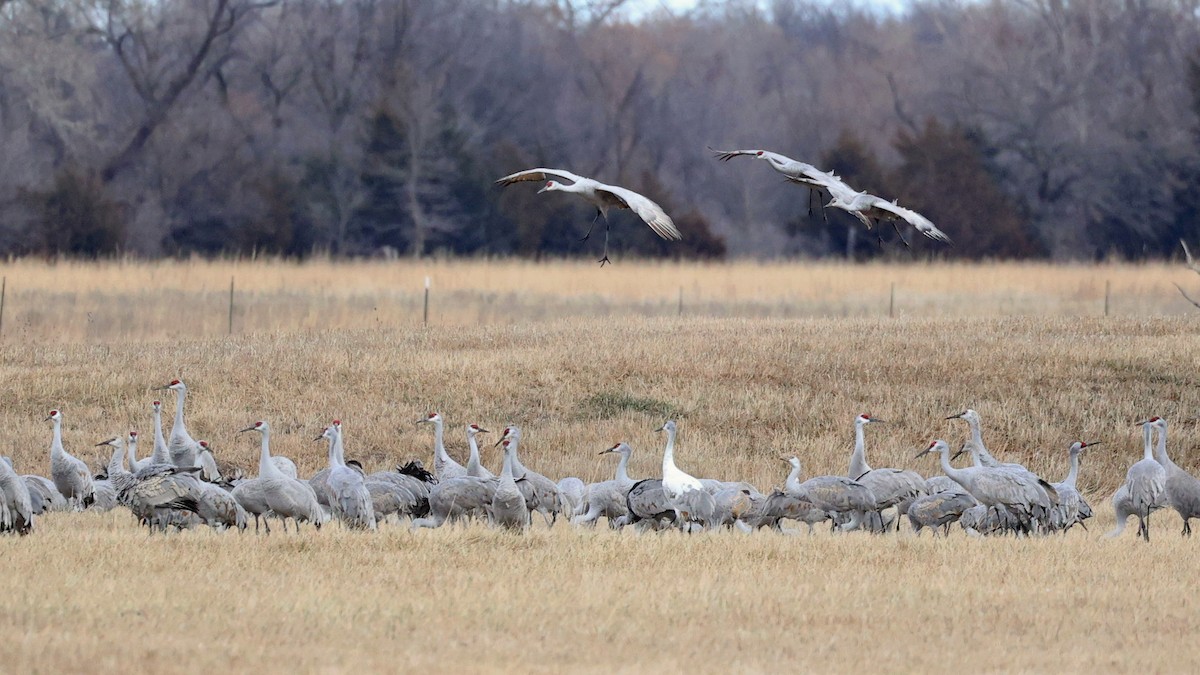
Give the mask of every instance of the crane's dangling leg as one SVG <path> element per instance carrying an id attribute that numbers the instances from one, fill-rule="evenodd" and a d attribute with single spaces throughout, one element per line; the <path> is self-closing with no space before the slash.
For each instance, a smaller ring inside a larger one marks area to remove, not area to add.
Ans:
<path id="1" fill-rule="evenodd" d="M 609 232 L 609 223 L 605 217 L 605 234 L 604 255 L 599 261 L 601 268 L 607 263 L 611 263 L 608 256 Z"/>
<path id="2" fill-rule="evenodd" d="M 807 217 L 811 218 L 813 214 L 813 189 L 810 187 L 808 191 Z"/>
<path id="3" fill-rule="evenodd" d="M 897 222 L 893 219 L 891 222 L 895 231 L 900 239 L 903 243 L 906 248 L 910 247 L 910 243 L 904 238 L 903 234 L 899 230 Z"/>
<path id="4" fill-rule="evenodd" d="M 594 229 L 594 227 L 598 220 L 603 216 L 603 212 L 598 208 L 594 217 L 589 226 L 589 229 L 585 235 L 580 241 L 580 243 L 588 241 Z M 605 218 L 606 224 L 608 220 Z"/>

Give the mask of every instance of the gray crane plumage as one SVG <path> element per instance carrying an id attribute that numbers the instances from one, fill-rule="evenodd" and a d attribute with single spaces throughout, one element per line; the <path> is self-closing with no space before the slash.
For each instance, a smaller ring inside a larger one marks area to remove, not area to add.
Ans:
<path id="1" fill-rule="evenodd" d="M 1191 535 L 1190 519 L 1200 517 L 1200 481 L 1177 465 L 1167 454 L 1167 423 L 1165 419 L 1157 416 L 1149 420 L 1157 434 L 1157 442 L 1155 446 L 1155 458 L 1165 470 L 1164 494 L 1166 503 L 1178 513 L 1184 522 L 1182 533 L 1185 537 Z"/>
<path id="2" fill-rule="evenodd" d="M 94 500 L 94 482 L 90 471 L 84 462 L 66 452 L 63 446 L 61 429 L 62 415 L 61 410 L 52 410 L 45 420 L 52 421 L 53 433 L 50 454 L 51 477 L 57 490 L 70 502 L 79 508 L 87 508 Z"/>
<path id="3" fill-rule="evenodd" d="M 504 451 L 503 467 L 494 491 L 491 504 L 492 523 L 500 527 L 512 530 L 523 530 L 529 526 L 530 514 L 524 497 L 518 488 L 514 476 L 514 469 L 516 444 L 514 440 L 504 440 L 502 444 Z"/>
<path id="4" fill-rule="evenodd" d="M 627 467 L 633 450 L 626 442 L 619 442 L 599 454 L 618 454 L 620 458 L 613 479 L 588 486 L 584 503 L 586 510 L 571 521 L 575 524 L 592 525 L 601 517 L 606 517 L 610 527 L 616 527 L 617 519 L 627 517 L 629 512 L 627 502 L 628 493 L 636 482 L 629 477 Z"/>
<path id="5" fill-rule="evenodd" d="M 876 500 L 868 487 L 857 481 L 841 476 L 817 476 L 801 482 L 799 478 L 801 474 L 801 465 L 799 459 L 795 456 L 781 459 L 792 467 L 785 483 L 785 492 L 794 497 L 805 499 L 824 511 L 832 517 L 847 515 L 848 521 L 838 527 L 845 532 L 856 529 L 862 524 L 862 514 L 877 511 Z"/>
<path id="6" fill-rule="evenodd" d="M 0 529 L 0 533 L 11 532 L 24 536 L 32 533 L 34 525 L 34 509 L 29 489 L 25 480 L 14 471 L 7 457 L 0 460 Z"/>

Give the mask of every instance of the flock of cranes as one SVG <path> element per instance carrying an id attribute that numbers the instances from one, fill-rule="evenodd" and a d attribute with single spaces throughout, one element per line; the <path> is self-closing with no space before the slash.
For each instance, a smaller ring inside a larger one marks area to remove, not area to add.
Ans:
<path id="1" fill-rule="evenodd" d="M 62 411 L 51 410 L 50 476 L 18 475 L 8 457 L 0 461 L 0 532 L 30 534 L 38 517 L 52 511 L 126 508 L 151 531 L 201 526 L 245 530 L 253 518 L 256 530 L 270 531 L 270 520 L 320 526 L 333 520 L 352 530 L 376 530 L 386 519 L 408 520 L 412 528 L 432 528 L 471 519 L 514 530 L 529 528 L 539 515 L 551 527 L 560 517 L 578 526 L 593 526 L 603 517 L 611 528 L 678 529 L 689 532 L 720 528 L 783 530 L 783 520 L 805 523 L 810 531 L 821 522 L 836 530 L 898 531 L 905 517 L 912 530 L 946 534 L 955 521 L 970 535 L 1063 533 L 1092 516 L 1092 509 L 1076 487 L 1081 455 L 1097 442 L 1075 442 L 1067 449 L 1068 470 L 1062 482 L 1051 483 L 1019 464 L 999 462 L 983 443 L 980 414 L 969 409 L 945 419 L 961 419 L 968 425 L 969 437 L 956 454 L 945 440 L 936 440 L 916 456 L 935 455 L 942 473 L 927 477 L 908 469 L 871 467 L 866 458 L 865 428 L 883 421 L 864 414 L 855 418 L 855 439 L 846 474 L 804 477 L 799 457 L 782 457 L 789 467 L 782 487 L 763 493 L 747 482 L 697 478 L 676 464 L 678 429 L 674 420 L 656 430 L 665 434 L 661 476 L 638 480 L 628 475 L 632 447 L 620 442 L 600 453 L 619 456 L 613 479 L 589 484 L 572 476 L 555 481 L 526 466 L 520 459 L 521 428 L 510 424 L 499 436 L 504 458 L 498 475 L 489 471 L 480 460 L 479 436 L 490 432 L 476 424 L 465 426 L 470 455 L 463 466 L 445 450 L 443 416 L 434 412 L 416 422 L 433 427 L 433 473 L 414 460 L 393 470 L 367 473 L 358 461 L 346 459 L 341 422 L 335 420 L 313 439 L 328 444 L 328 466 L 306 480 L 298 477 L 295 463 L 270 451 L 270 423 L 260 420 L 239 432 L 258 434 L 261 445 L 257 477 L 222 476 L 210 446 L 189 436 L 183 417 L 187 387 L 176 379 L 161 389 L 176 391 L 176 414 L 169 438 L 163 436 L 160 402 L 153 402 L 154 446 L 149 457 L 139 458 L 137 431 L 97 444 L 113 448 L 110 460 L 98 476 L 62 446 Z M 1130 515 L 1139 519 L 1139 535 L 1148 540 L 1152 512 L 1170 506 L 1184 519 L 1183 535 L 1190 535 L 1190 518 L 1200 517 L 1200 482 L 1173 463 L 1167 453 L 1167 422 L 1159 416 L 1144 421 L 1144 457 L 1130 467 L 1126 481 L 1111 498 L 1118 525 L 1108 536 L 1120 535 Z M 959 469 L 951 463 L 961 454 L 970 455 L 971 465 Z"/>
<path id="2" fill-rule="evenodd" d="M 827 194 L 832 198 L 824 207 L 841 209 L 853 215 L 869 229 L 883 222 L 890 222 L 905 247 L 910 245 L 900 231 L 897 221 L 905 221 L 928 238 L 948 244 L 952 243 L 949 237 L 921 214 L 875 195 L 855 190 L 834 173 L 822 171 L 811 165 L 767 150 L 711 150 L 722 162 L 741 156 L 755 157 L 766 161 L 790 182 L 809 188 L 810 212 L 812 197 Z M 507 175 L 497 180 L 496 184 L 503 187 L 520 182 L 540 182 L 545 184 L 538 192 L 557 191 L 578 195 L 596 208 L 596 214 L 583 241 L 589 239 L 598 219 L 605 220 L 604 256 L 599 260 L 601 266 L 610 262 L 608 255 L 609 233 L 608 213 L 610 209 L 627 209 L 632 211 L 665 241 L 681 241 L 682 235 L 670 217 L 661 206 L 643 195 L 623 187 L 604 183 L 560 169 L 534 168 Z"/>

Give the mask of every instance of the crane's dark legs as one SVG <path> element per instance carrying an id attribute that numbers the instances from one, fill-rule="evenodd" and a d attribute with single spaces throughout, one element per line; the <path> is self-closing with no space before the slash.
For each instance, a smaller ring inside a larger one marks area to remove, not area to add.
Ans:
<path id="1" fill-rule="evenodd" d="M 599 261 L 601 268 L 607 263 L 611 263 L 608 257 L 609 228 L 609 224 L 606 218 L 605 221 L 605 234 L 604 255 Z"/>
<path id="2" fill-rule="evenodd" d="M 589 229 L 585 235 L 579 242 L 587 242 L 591 235 L 593 230 L 596 223 L 602 216 L 602 212 L 597 208 L 596 214 L 590 224 Z M 605 217 L 606 222 L 607 224 L 607 220 Z"/>
<path id="3" fill-rule="evenodd" d="M 905 247 L 910 247 L 910 243 L 906 240 L 900 231 L 897 223 L 894 219 L 891 222 L 895 231 L 900 239 L 903 243 Z"/>

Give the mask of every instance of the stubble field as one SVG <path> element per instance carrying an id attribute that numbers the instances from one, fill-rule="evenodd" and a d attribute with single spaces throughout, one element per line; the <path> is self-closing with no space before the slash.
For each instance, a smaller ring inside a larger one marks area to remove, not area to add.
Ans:
<path id="1" fill-rule="evenodd" d="M 636 448 L 630 474 L 651 477 L 660 471 L 662 439 L 651 431 L 669 416 L 680 420 L 679 465 L 697 476 L 749 480 L 764 490 L 783 482 L 781 455 L 799 455 L 808 475 L 846 472 L 854 415 L 866 411 L 889 422 L 867 430 L 870 463 L 938 473 L 931 458 L 912 459 L 933 437 L 961 443 L 966 425 L 942 419 L 969 406 L 980 411 L 991 451 L 1057 482 L 1066 474 L 1066 448 L 1072 440 L 1104 441 L 1084 461 L 1079 483 L 1098 515 L 1088 531 L 1031 539 L 896 535 L 650 534 L 539 527 L 522 537 L 473 527 L 414 532 L 394 523 L 369 536 L 333 528 L 267 536 L 201 531 L 150 537 L 124 512 L 49 515 L 31 538 L 0 538 L 0 662 L 5 670 L 267 671 L 321 670 L 748 672 L 897 670 L 1188 671 L 1200 662 L 1194 635 L 1200 563 L 1175 514 L 1156 514 L 1152 543 L 1101 537 L 1114 526 L 1108 498 L 1141 451 L 1136 421 L 1157 413 L 1172 421 L 1171 452 L 1182 467 L 1200 472 L 1196 438 L 1198 318 L 1170 283 L 1193 284 L 1190 274 L 1172 266 L 899 265 L 620 265 L 602 271 L 571 263 L 462 262 L 287 265 L 275 262 L 75 265 L 1 265 L 8 289 L 0 338 L 0 448 L 25 472 L 48 473 L 46 409 L 62 407 L 67 450 L 98 466 L 97 442 L 132 428 L 149 433 L 151 388 L 179 376 L 189 384 L 187 422 L 192 435 L 213 441 L 218 458 L 255 472 L 257 440 L 233 433 L 260 418 L 272 422 L 272 451 L 294 458 L 305 476 L 324 465 L 324 447 L 310 440 L 334 416 L 344 421 L 348 453 L 375 471 L 415 457 L 431 463 L 432 433 L 412 422 L 433 409 L 447 417 L 450 453 L 464 457 L 466 423 L 523 425 L 525 464 L 552 477 L 609 478 L 614 462 L 596 453 L 622 439 Z M 421 326 L 421 287 L 426 274 L 433 279 L 430 324 Z M 236 277 L 234 335 L 227 337 L 228 277 Z M 1110 282 L 1110 317 L 1103 317 L 1105 282 Z"/>

